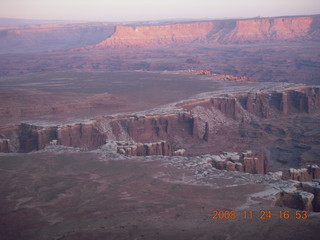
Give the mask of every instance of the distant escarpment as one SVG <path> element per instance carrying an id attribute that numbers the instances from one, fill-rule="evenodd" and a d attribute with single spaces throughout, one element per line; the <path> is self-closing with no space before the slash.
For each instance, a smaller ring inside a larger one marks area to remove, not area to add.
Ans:
<path id="1" fill-rule="evenodd" d="M 195 41 L 204 41 L 209 33 L 214 27 L 214 22 L 198 22 L 200 23 L 178 24 L 174 24 L 162 26 L 138 26 L 134 28 L 125 26 L 117 26 L 113 35 L 95 46 L 99 48 L 108 47 L 114 48 L 121 47 L 135 47 L 140 46 L 140 47 L 152 45 L 168 45 L 176 43 L 189 43 Z"/>
<path id="2" fill-rule="evenodd" d="M 297 38 L 304 37 L 308 37 L 312 30 L 312 25 L 315 19 L 311 17 L 297 17 L 295 18 L 274 18 L 260 19 L 240 20 L 236 21 L 235 27 L 229 32 L 223 36 L 222 34 L 218 39 L 223 42 L 230 43 L 237 43 L 254 41 L 275 40 L 284 40 Z"/>
<path id="3" fill-rule="evenodd" d="M 320 87 L 300 87 L 277 91 L 264 91 L 252 93 L 225 94 L 177 104 L 174 109 L 166 109 L 164 113 L 138 113 L 134 115 L 125 115 L 102 117 L 85 122 L 70 124 L 47 126 L 25 123 L 15 127 L 6 128 L 2 127 L 0 134 L 0 151 L 5 152 L 28 152 L 42 149 L 47 145 L 54 143 L 60 145 L 93 149 L 102 146 L 107 140 L 121 141 L 142 144 L 123 145 L 121 150 L 124 154 L 145 155 L 151 154 L 170 155 L 180 149 L 185 149 L 187 154 L 210 153 L 223 150 L 225 151 L 247 149 L 254 147 L 260 148 L 266 144 L 278 140 L 284 142 L 283 138 L 287 135 L 288 139 L 292 139 L 295 143 L 301 141 L 301 136 L 291 131 L 289 125 L 288 130 L 277 127 L 278 118 L 289 119 L 293 116 L 305 116 L 318 113 L 320 108 Z M 262 125 L 262 121 L 267 121 L 267 125 Z"/>
<path id="4" fill-rule="evenodd" d="M 114 27 L 112 24 L 96 23 L 82 24 L 58 24 L 36 25 L 16 26 L 0 27 L 0 53 L 34 52 L 43 51 L 67 49 L 81 47 L 98 43 L 112 34 Z"/>
<path id="5" fill-rule="evenodd" d="M 269 18 L 262 18 L 242 20 L 226 20 L 201 22 L 183 23 L 155 26 L 138 26 L 134 27 L 128 26 L 117 26 L 114 33 L 108 38 L 93 47 L 94 48 L 121 48 L 142 47 L 163 46 L 175 44 L 187 43 L 204 44 L 202 43 L 211 44 L 217 43 L 224 44 L 233 44 L 264 41 L 272 41 L 305 38 L 309 39 L 314 38 L 319 39 L 318 15 L 311 17 L 291 17 Z"/>

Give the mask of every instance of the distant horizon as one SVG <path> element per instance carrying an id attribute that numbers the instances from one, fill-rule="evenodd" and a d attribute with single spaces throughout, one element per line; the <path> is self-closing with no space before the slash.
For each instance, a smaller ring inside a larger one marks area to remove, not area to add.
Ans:
<path id="1" fill-rule="evenodd" d="M 268 16 L 264 16 L 242 17 L 237 17 L 205 18 L 174 18 L 154 19 L 134 20 L 112 21 L 104 21 L 88 20 L 66 19 L 39 19 L 23 18 L 5 17 L 1 17 L 0 15 L 0 20 L 24 21 L 45 22 L 60 23 L 58 22 L 65 23 L 69 23 L 67 22 L 74 23 L 106 23 L 137 22 L 151 22 L 156 21 L 154 22 L 161 21 L 204 21 L 225 20 L 237 20 L 244 19 L 242 20 L 249 19 L 257 19 L 262 18 L 260 19 L 269 18 L 294 17 L 313 16 L 315 16 L 320 15 L 320 13 L 316 14 L 312 14 L 284 15 Z"/>
<path id="2" fill-rule="evenodd" d="M 0 7 L 0 18 L 6 18 L 28 20 L 53 21 L 99 22 L 127 22 L 150 21 L 175 20 L 185 19 L 189 20 L 216 19 L 239 19 L 256 18 L 260 16 L 264 18 L 273 17 L 292 16 L 315 15 L 320 14 L 320 0 L 262 0 L 258 1 L 254 0 L 226 0 L 222 1 L 214 0 L 163 0 L 159 1 L 137 0 L 119 0 L 115 1 L 105 0 L 57 0 L 53 1 L 49 0 L 1 0 Z"/>

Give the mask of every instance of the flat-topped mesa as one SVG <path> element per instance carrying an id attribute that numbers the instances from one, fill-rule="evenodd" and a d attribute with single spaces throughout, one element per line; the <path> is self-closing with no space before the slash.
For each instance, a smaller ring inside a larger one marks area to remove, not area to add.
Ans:
<path id="1" fill-rule="evenodd" d="M 255 41 L 272 40 L 285 40 L 294 38 L 305 37 L 308 35 L 314 21 L 313 17 L 284 17 L 282 18 L 272 18 L 258 19 L 240 20 L 236 21 L 236 25 L 234 29 L 222 37 L 221 41 L 228 43 L 238 43 Z"/>
<path id="2" fill-rule="evenodd" d="M 319 27 L 318 20 L 319 16 L 309 16 L 307 17 L 291 17 L 269 18 L 262 18 L 242 20 L 226 20 L 184 23 L 178 23 L 165 25 L 149 26 L 138 26 L 134 27 L 128 26 L 117 26 L 114 33 L 109 37 L 103 41 L 89 48 L 136 48 L 164 46 L 180 44 L 190 44 L 194 43 L 201 44 L 238 44 L 251 42 L 274 41 L 305 38 L 310 39 L 319 39 Z"/>
<path id="3" fill-rule="evenodd" d="M 175 24 L 160 26 L 139 26 L 135 27 L 123 26 L 117 26 L 113 35 L 95 46 L 98 48 L 103 48 L 105 47 L 114 48 L 140 47 L 157 45 L 159 46 L 164 45 L 168 45 L 178 43 L 187 43 L 197 41 L 204 41 L 209 32 L 213 29 L 215 23 L 211 22 L 195 22 L 197 23 L 179 24 Z"/>

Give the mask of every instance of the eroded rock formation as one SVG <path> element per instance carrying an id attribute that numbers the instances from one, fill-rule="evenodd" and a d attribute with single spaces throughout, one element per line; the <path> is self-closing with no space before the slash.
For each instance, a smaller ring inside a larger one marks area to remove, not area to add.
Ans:
<path id="1" fill-rule="evenodd" d="M 283 191 L 278 194 L 278 198 L 275 203 L 275 205 L 279 206 L 283 206 L 301 210 L 320 212 L 320 186 L 318 182 L 294 182 L 294 186 L 295 187 L 290 190 Z"/>
<path id="2" fill-rule="evenodd" d="M 297 169 L 291 168 L 283 174 L 283 179 L 289 179 L 299 181 L 304 181 L 309 182 L 313 180 L 314 179 L 320 179 L 320 167 L 316 165 L 309 165 L 304 168 Z"/>
<path id="3" fill-rule="evenodd" d="M 118 153 L 129 156 L 142 156 L 159 155 L 172 156 L 173 154 L 173 150 L 171 146 L 165 141 L 156 142 L 150 143 L 141 143 L 117 141 L 117 153 Z"/>
<path id="4" fill-rule="evenodd" d="M 263 174 L 267 173 L 268 169 L 268 162 L 266 158 L 263 153 L 259 152 L 245 151 L 240 154 L 236 153 L 231 153 L 225 152 L 218 156 L 213 156 L 206 158 L 212 165 L 214 167 L 220 170 L 237 171 L 250 173 L 257 174 Z"/>

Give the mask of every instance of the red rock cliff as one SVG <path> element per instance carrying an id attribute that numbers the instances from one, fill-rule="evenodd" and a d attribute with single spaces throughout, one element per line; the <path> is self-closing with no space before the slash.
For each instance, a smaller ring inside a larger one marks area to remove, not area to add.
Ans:
<path id="1" fill-rule="evenodd" d="M 189 42 L 205 40 L 207 35 L 211 31 L 214 26 L 214 22 L 197 22 L 199 23 L 180 24 L 176 24 L 160 26 L 139 26 L 135 28 L 131 27 L 123 26 L 117 26 L 113 35 L 95 46 L 99 48 L 104 47 L 118 48 L 127 47 L 140 47 L 152 45 L 168 45 L 176 43 L 187 43 Z"/>
<path id="2" fill-rule="evenodd" d="M 94 46 L 94 48 L 122 48 L 160 46 L 175 44 L 199 42 L 204 43 L 216 43 L 227 44 L 242 43 L 258 41 L 267 41 L 284 40 L 302 38 L 309 38 L 314 37 L 318 38 L 319 34 L 314 34 L 319 31 L 319 27 L 317 23 L 318 16 L 310 17 L 292 17 L 268 18 L 241 20 L 229 20 L 213 21 L 190 23 L 184 23 L 156 26 L 140 26 L 136 27 L 122 26 L 117 26 L 113 35 L 100 43 Z"/>

